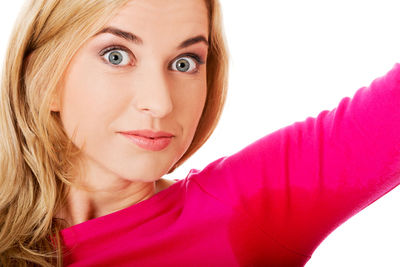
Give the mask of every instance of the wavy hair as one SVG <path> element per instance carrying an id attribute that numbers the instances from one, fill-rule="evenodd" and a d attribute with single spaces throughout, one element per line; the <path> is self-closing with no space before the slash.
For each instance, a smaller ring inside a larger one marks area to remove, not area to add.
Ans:
<path id="1" fill-rule="evenodd" d="M 50 111 L 51 102 L 61 84 L 63 75 L 72 57 L 81 46 L 104 26 L 128 0 L 28 0 L 20 12 L 11 35 L 2 72 L 0 88 L 0 252 L 0 266 L 62 266 L 63 250 L 62 241 L 59 233 L 65 224 L 62 220 L 54 218 L 57 212 L 65 203 L 73 172 L 81 151 L 74 145 L 65 132 L 58 112 Z M 226 97 L 228 69 L 228 52 L 223 30 L 221 9 L 218 0 L 205 0 L 209 14 L 209 48 L 207 62 L 207 96 L 205 106 L 192 142 L 185 153 L 167 173 L 170 173 L 184 162 L 206 142 L 214 130 L 222 113 Z"/>

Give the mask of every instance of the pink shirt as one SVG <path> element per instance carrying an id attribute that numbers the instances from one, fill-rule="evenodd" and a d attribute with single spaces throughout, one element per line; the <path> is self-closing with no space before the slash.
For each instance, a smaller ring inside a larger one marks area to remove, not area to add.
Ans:
<path id="1" fill-rule="evenodd" d="M 328 234 L 349 218 L 394 188 L 400 181 L 400 64 L 396 64 L 385 76 L 375 79 L 369 87 L 360 88 L 352 98 L 344 98 L 334 110 L 321 112 L 316 118 L 308 118 L 302 122 L 298 122 L 274 132 L 256 141 L 235 154 L 217 159 L 201 170 L 192 169 L 186 177 L 148 199 L 119 211 L 78 224 L 62 230 L 62 236 L 69 254 L 65 256 L 65 264 L 72 266 L 303 266 L 310 258 L 313 252 Z"/>

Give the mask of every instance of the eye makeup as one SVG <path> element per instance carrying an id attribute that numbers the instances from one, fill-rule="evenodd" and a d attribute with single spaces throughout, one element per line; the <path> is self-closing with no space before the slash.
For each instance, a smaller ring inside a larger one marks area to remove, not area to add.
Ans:
<path id="1" fill-rule="evenodd" d="M 114 44 L 114 45 L 109 46 L 101 50 L 98 54 L 106 64 L 110 64 L 111 65 L 114 67 L 120 68 L 128 66 L 131 66 L 133 61 L 132 58 L 132 56 L 135 62 L 136 60 L 136 59 L 132 52 L 130 50 L 123 46 Z M 117 50 L 125 51 L 123 52 L 127 53 L 130 58 L 128 64 L 121 66 L 113 64 L 112 64 L 104 58 L 104 54 L 105 55 L 110 52 L 115 51 L 119 51 Z"/>
<path id="2" fill-rule="evenodd" d="M 137 61 L 136 58 L 133 53 L 129 49 L 124 46 L 116 44 L 111 44 L 111 45 L 99 51 L 98 54 L 101 58 L 104 63 L 116 68 L 122 68 L 126 67 L 133 66 L 133 61 Z M 123 51 L 128 54 L 130 58 L 128 64 L 122 65 L 122 66 L 110 63 L 104 56 L 108 53 L 114 51 L 119 51 L 117 50 Z M 194 72 L 181 72 L 191 74 L 196 73 L 198 70 L 200 65 L 205 64 L 205 60 L 199 55 L 195 53 L 188 52 L 186 53 L 181 54 L 175 58 L 172 62 L 175 62 L 177 59 L 185 57 L 189 57 L 195 60 L 197 66 L 196 67 L 196 71 Z M 170 63 L 168 69 L 171 69 L 171 65 Z"/>

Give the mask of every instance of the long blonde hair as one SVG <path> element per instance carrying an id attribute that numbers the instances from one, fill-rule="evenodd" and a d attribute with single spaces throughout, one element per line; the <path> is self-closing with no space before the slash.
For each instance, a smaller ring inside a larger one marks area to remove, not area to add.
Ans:
<path id="1" fill-rule="evenodd" d="M 10 39 L 2 74 L 0 102 L 0 264 L 4 266 L 62 266 L 63 247 L 59 232 L 63 227 L 63 222 L 54 218 L 55 214 L 65 203 L 71 176 L 81 151 L 75 146 L 65 133 L 58 112 L 50 112 L 51 101 L 62 81 L 63 75 L 71 59 L 80 46 L 104 26 L 128 0 L 28 0 L 24 6 L 16 22 Z M 226 97 L 228 68 L 228 53 L 222 26 L 220 5 L 217 0 L 205 0 L 209 13 L 209 40 L 210 44 L 207 61 L 207 97 L 205 106 L 193 140 L 187 151 L 168 173 L 172 171 L 184 162 L 204 144 L 215 129 L 222 112 Z"/>

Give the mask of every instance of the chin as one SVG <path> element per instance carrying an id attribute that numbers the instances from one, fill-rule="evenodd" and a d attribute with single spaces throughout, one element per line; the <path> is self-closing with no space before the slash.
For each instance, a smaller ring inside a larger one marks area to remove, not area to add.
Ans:
<path id="1" fill-rule="evenodd" d="M 125 179 L 132 181 L 149 182 L 153 182 L 158 180 L 164 176 L 172 166 L 172 165 L 168 164 L 163 167 L 159 165 L 155 164 L 150 164 L 148 165 L 136 166 L 132 168 L 132 165 L 127 167 L 128 168 L 124 170 L 126 171 L 121 171 L 120 173 L 122 177 L 128 177 Z"/>

